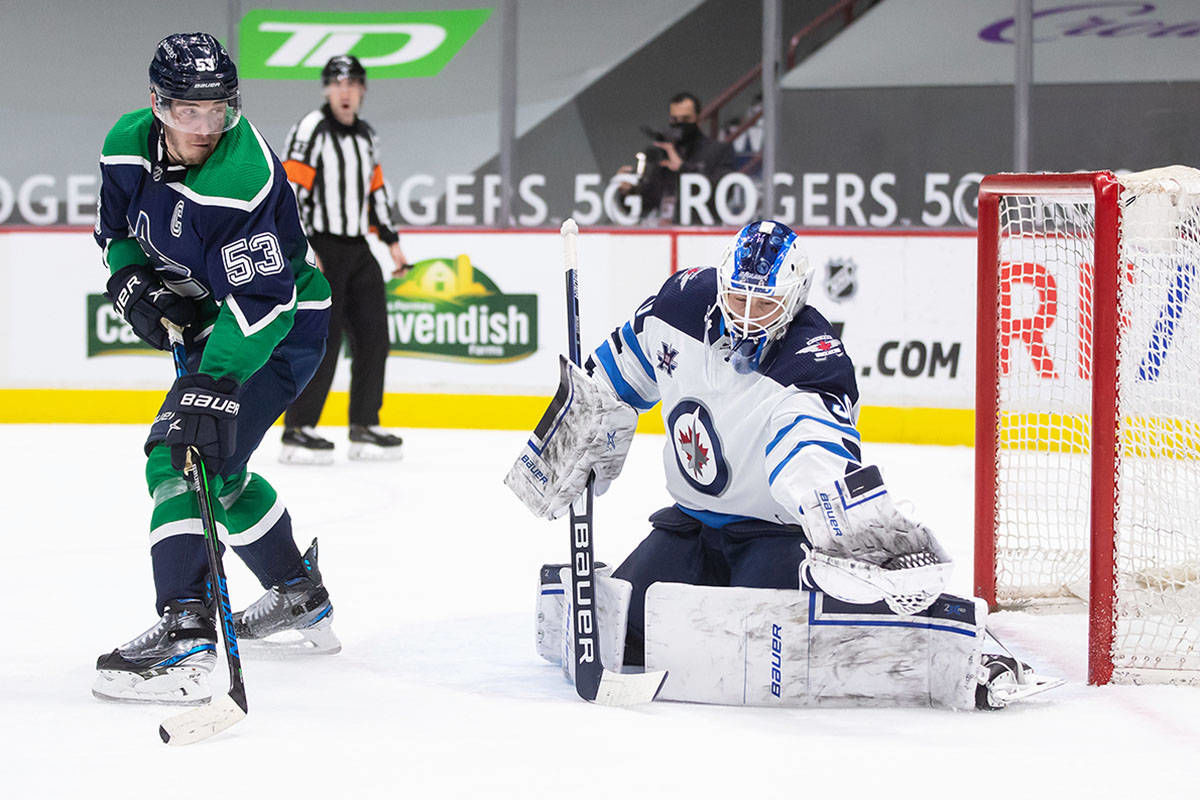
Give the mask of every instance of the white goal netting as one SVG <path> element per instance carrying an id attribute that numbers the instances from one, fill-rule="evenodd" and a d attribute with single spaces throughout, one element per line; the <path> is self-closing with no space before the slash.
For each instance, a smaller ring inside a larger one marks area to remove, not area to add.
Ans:
<path id="1" fill-rule="evenodd" d="M 1000 263 L 995 571 L 997 600 L 1002 605 L 1022 605 L 1054 598 L 1087 597 L 1091 554 L 1091 481 L 1115 482 L 1113 597 L 1116 631 L 1112 652 L 1115 680 L 1200 681 L 1200 274 L 1200 171 L 1174 167 L 1120 178 L 1116 386 L 1101 386 L 1093 380 L 1093 348 L 1107 332 L 1095 329 L 1095 203 L 1092 192 L 1013 195 L 1001 198 L 998 248 Z M 1092 474 L 1092 392 L 1116 392 L 1116 417 L 1097 423 L 1116 427 L 1119 454 L 1105 474 Z"/>

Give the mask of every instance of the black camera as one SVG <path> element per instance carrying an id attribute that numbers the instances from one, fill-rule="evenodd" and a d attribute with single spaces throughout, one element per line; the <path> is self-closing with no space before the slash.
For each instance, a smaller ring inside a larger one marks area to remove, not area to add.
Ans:
<path id="1" fill-rule="evenodd" d="M 678 127 L 672 126 L 665 132 L 644 125 L 640 127 L 641 132 L 653 141 L 660 141 L 678 145 L 682 139 L 682 132 Z"/>
<path id="2" fill-rule="evenodd" d="M 660 163 L 668 159 L 668 153 L 662 148 L 651 143 L 636 155 L 636 162 L 635 173 L 637 177 L 637 185 L 641 185 L 650 179 L 660 167 Z M 639 130 L 653 142 L 666 142 L 677 145 L 681 139 L 681 132 L 675 127 L 668 128 L 666 132 L 660 131 L 646 125 L 642 125 Z"/>

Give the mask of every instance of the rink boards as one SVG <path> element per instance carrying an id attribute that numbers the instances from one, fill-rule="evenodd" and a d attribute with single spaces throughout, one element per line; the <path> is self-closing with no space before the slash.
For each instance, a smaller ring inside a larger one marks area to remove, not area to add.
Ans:
<path id="1" fill-rule="evenodd" d="M 382 422 L 389 426 L 520 429 L 536 422 L 554 385 L 557 355 L 566 342 L 560 241 L 556 230 L 406 229 L 402 240 L 406 256 L 419 267 L 405 280 L 388 283 L 388 308 L 391 345 Z M 818 231 L 802 233 L 816 274 L 809 300 L 837 327 L 857 369 L 862 405 L 861 427 L 867 440 L 968 445 L 972 441 L 974 354 L 975 241 L 973 232 Z M 106 275 L 89 230 L 77 228 L 0 230 L 0 342 L 0 422 L 142 423 L 153 416 L 171 373 L 169 358 L 144 348 L 114 314 L 102 295 Z M 717 264 L 734 231 L 726 229 L 609 229 L 585 229 L 580 240 L 583 346 L 596 346 L 675 270 Z M 344 424 L 348 370 L 341 367 L 323 422 Z M 662 432 L 660 416 L 646 413 L 639 431 Z M 387 252 L 374 242 L 384 264 Z"/>

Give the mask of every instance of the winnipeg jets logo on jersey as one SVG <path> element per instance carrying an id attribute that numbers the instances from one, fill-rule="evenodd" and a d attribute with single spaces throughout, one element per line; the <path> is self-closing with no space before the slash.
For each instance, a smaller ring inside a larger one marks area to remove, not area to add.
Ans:
<path id="1" fill-rule="evenodd" d="M 703 430 L 696 427 L 693 419 L 693 423 L 690 427 L 686 427 L 679 432 L 679 448 L 686 458 L 686 467 L 693 476 L 701 478 L 704 474 L 704 468 L 710 463 L 709 450 L 702 440 Z"/>
<path id="2" fill-rule="evenodd" d="M 706 407 L 697 400 L 688 399 L 678 403 L 669 416 L 669 430 L 679 471 L 688 483 L 698 491 L 711 495 L 720 495 L 728 485 L 729 473 L 719 438 L 716 433 L 711 415 Z"/>
<path id="3" fill-rule="evenodd" d="M 693 267 L 681 275 L 679 286 L 680 290 L 684 289 L 689 281 L 701 272 L 701 268 L 697 267 Z"/>
<path id="4" fill-rule="evenodd" d="M 674 371 L 678 365 L 676 361 L 678 350 L 665 341 L 662 344 L 662 349 L 657 353 L 658 361 L 657 368 L 664 371 L 668 376 L 672 376 Z"/>
<path id="5" fill-rule="evenodd" d="M 821 362 L 831 357 L 844 355 L 841 342 L 837 339 L 827 334 L 822 334 L 808 339 L 804 347 L 797 350 L 795 354 L 813 354 L 814 360 Z"/>

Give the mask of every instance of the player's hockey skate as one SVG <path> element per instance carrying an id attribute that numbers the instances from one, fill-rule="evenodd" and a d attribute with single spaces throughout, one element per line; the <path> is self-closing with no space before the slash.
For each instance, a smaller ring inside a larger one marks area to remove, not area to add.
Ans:
<path id="1" fill-rule="evenodd" d="M 340 651 L 341 643 L 332 629 L 332 606 L 317 564 L 318 547 L 315 538 L 303 557 L 306 574 L 271 587 L 265 594 L 243 611 L 234 613 L 235 631 L 240 642 L 248 646 L 283 655 L 294 653 L 313 654 L 332 654 Z"/>
<path id="2" fill-rule="evenodd" d="M 216 658 L 216 634 L 212 609 L 199 600 L 178 600 L 167 603 L 162 619 L 137 638 L 98 658 L 94 696 L 103 700 L 194 705 L 208 702 L 212 697 L 207 675 L 214 669 Z"/>
<path id="3" fill-rule="evenodd" d="M 387 432 L 378 426 L 351 425 L 349 431 L 350 447 L 348 453 L 349 458 L 355 460 L 397 460 L 403 457 L 403 439 L 399 436 Z"/>
<path id="4" fill-rule="evenodd" d="M 282 437 L 282 446 L 279 457 L 281 463 L 326 465 L 334 463 L 334 444 L 318 435 L 312 427 L 302 427 L 300 428 L 286 428 Z"/>
<path id="5" fill-rule="evenodd" d="M 976 707 L 981 710 L 998 710 L 1028 697 L 1063 685 L 1065 680 L 1035 674 L 1029 665 L 1011 656 L 984 653 L 981 658 L 981 676 L 976 692 Z"/>

